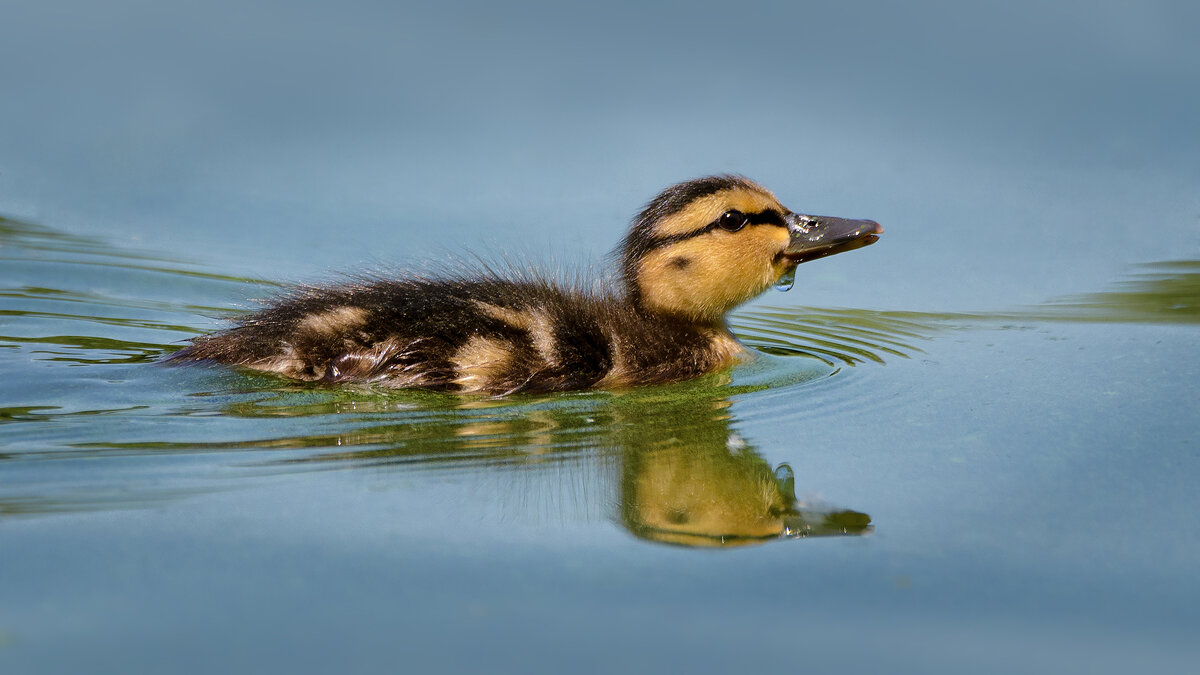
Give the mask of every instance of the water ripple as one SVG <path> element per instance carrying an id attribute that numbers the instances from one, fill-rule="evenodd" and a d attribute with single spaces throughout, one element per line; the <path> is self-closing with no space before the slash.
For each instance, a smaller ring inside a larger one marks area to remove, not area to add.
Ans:
<path id="1" fill-rule="evenodd" d="M 929 340 L 940 327 L 937 323 L 915 320 L 912 316 L 899 313 L 849 309 L 791 308 L 768 308 L 760 310 L 737 312 L 729 322 L 740 338 L 748 345 L 769 354 L 785 356 L 806 356 L 818 359 L 831 366 L 841 365 L 854 366 L 869 361 L 883 365 L 887 357 L 907 358 L 921 350 L 915 343 Z"/>
<path id="2" fill-rule="evenodd" d="M 0 425 L 5 428 L 1 458 L 10 479 L 0 491 L 0 516 L 148 503 L 164 495 L 229 488 L 229 473 L 209 484 L 184 468 L 159 490 L 161 462 L 185 457 L 249 480 L 298 472 L 345 470 L 460 473 L 482 476 L 526 475 L 522 495 L 535 475 L 565 486 L 582 474 L 617 506 L 617 518 L 629 532 L 651 541 L 696 546 L 754 543 L 783 535 L 869 532 L 869 516 L 842 509 L 820 509 L 795 502 L 790 469 L 771 468 L 738 428 L 759 417 L 827 417 L 854 413 L 875 393 L 887 363 L 924 354 L 944 332 L 1063 321 L 1200 323 L 1200 261 L 1175 261 L 1143 266 L 1113 290 L 1068 298 L 1017 311 L 944 314 L 849 309 L 756 307 L 733 314 L 730 327 L 760 355 L 737 368 L 683 383 L 633 390 L 487 399 L 423 392 L 299 384 L 268 375 L 216 368 L 166 369 L 147 366 L 179 346 L 179 338 L 213 328 L 212 316 L 232 313 L 213 299 L 261 295 L 265 284 L 151 253 L 122 250 L 100 241 L 0 218 L 0 243 L 6 263 L 0 271 L 0 365 L 9 377 L 0 380 Z M 716 513 L 687 496 L 698 492 L 720 496 Z"/>

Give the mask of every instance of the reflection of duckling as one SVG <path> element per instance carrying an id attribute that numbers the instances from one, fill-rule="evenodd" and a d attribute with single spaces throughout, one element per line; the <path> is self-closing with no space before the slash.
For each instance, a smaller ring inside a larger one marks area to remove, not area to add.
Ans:
<path id="1" fill-rule="evenodd" d="M 798 263 L 872 243 L 883 230 L 876 222 L 798 215 L 781 205 L 769 191 L 743 177 L 717 175 L 670 186 L 645 207 L 619 248 L 622 288 L 616 291 L 564 288 L 540 277 L 503 278 L 490 272 L 477 277 L 416 278 L 304 289 L 242 319 L 229 330 L 196 339 L 172 359 L 234 364 L 308 381 L 365 381 L 395 387 L 420 387 L 461 392 L 500 393 L 615 387 L 678 381 L 730 366 L 742 349 L 725 326 L 724 315 L 790 273 Z"/>
<path id="2" fill-rule="evenodd" d="M 475 474 L 470 491 L 497 501 L 507 520 L 534 507 L 540 519 L 557 519 L 566 513 L 609 514 L 629 533 L 645 541 L 690 547 L 737 547 L 793 538 L 864 535 L 873 531 L 869 514 L 796 499 L 796 478 L 787 463 L 772 470 L 770 463 L 732 429 L 731 402 L 718 387 L 685 387 L 576 399 L 577 405 L 494 407 L 497 403 L 475 400 L 449 408 L 435 407 L 405 421 L 387 414 L 368 426 L 330 436 L 276 439 L 275 447 L 336 446 L 337 450 L 278 460 L 280 464 L 325 464 L 357 467 L 403 465 L 402 478 L 415 466 L 454 467 L 456 476 Z M 371 410 L 356 403 L 355 412 Z M 370 397 L 356 401 L 384 403 Z"/>
<path id="3" fill-rule="evenodd" d="M 858 535 L 871 531 L 870 516 L 855 511 L 808 507 L 796 501 L 792 469 L 784 463 L 774 473 L 766 462 L 748 447 L 732 452 L 722 445 L 676 445 L 626 454 L 622 480 L 621 517 L 627 529 L 640 538 L 664 543 L 696 547 L 730 547 L 761 543 L 782 537 Z"/>

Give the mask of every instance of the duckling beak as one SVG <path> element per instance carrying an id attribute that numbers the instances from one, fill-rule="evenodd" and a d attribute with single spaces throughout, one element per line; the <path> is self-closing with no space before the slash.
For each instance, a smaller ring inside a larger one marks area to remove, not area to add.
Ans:
<path id="1" fill-rule="evenodd" d="M 785 219 L 792 239 L 782 255 L 795 264 L 863 247 L 875 242 L 883 232 L 883 227 L 877 222 L 870 220 L 855 220 L 832 217 L 795 214 L 788 214 Z"/>
<path id="2" fill-rule="evenodd" d="M 869 514 L 849 510 L 824 512 L 799 509 L 794 513 L 783 517 L 782 537 L 797 538 L 821 536 L 860 535 L 874 531 Z"/>

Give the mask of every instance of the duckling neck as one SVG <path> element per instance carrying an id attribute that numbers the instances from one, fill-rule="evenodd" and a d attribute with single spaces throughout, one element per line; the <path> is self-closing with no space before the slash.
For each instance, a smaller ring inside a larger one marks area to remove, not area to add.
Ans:
<path id="1" fill-rule="evenodd" d="M 629 285 L 626 292 L 626 302 L 646 321 L 656 325 L 673 327 L 680 330 L 688 330 L 709 333 L 713 331 L 729 333 L 724 314 L 713 316 L 696 316 L 683 312 L 674 312 L 658 307 L 650 306 L 636 285 Z"/>
<path id="2" fill-rule="evenodd" d="M 624 386 L 650 384 L 687 379 L 720 370 L 736 362 L 744 350 L 732 335 L 723 321 L 700 321 L 647 308 L 631 295 L 622 303 L 626 310 L 608 315 L 606 333 L 611 336 L 612 369 L 599 386 Z"/>

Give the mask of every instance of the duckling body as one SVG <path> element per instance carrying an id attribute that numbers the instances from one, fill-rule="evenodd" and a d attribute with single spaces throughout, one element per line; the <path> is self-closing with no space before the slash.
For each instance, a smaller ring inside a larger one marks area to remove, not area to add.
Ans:
<path id="1" fill-rule="evenodd" d="M 410 278 L 301 289 L 240 320 L 229 330 L 198 338 L 171 358 L 176 362 L 205 361 L 239 365 L 300 380 L 330 382 L 371 382 L 398 388 L 416 387 L 465 393 L 499 394 L 624 387 L 684 380 L 731 366 L 744 351 L 723 322 L 727 311 L 762 292 L 801 261 L 870 243 L 882 229 L 871 221 L 825 220 L 856 224 L 852 232 L 797 245 L 797 240 L 816 228 L 819 220 L 789 212 L 766 189 L 739 176 L 713 176 L 671 186 L 647 205 L 620 246 L 621 273 L 618 284 L 588 288 L 566 286 L 528 275 L 508 279 L 490 272 L 477 277 Z"/>

